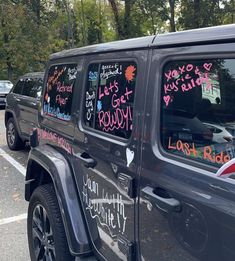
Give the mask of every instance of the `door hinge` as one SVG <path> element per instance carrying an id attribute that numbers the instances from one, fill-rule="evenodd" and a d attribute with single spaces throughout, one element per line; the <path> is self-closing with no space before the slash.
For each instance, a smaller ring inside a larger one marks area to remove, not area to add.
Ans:
<path id="1" fill-rule="evenodd" d="M 132 242 L 127 240 L 126 238 L 122 236 L 118 236 L 118 247 L 121 252 L 127 257 L 127 261 L 135 261 L 136 259 L 136 250 L 135 243 Z"/>
<path id="2" fill-rule="evenodd" d="M 136 180 L 133 178 L 123 173 L 118 173 L 118 187 L 126 192 L 129 197 L 132 198 L 136 198 Z"/>

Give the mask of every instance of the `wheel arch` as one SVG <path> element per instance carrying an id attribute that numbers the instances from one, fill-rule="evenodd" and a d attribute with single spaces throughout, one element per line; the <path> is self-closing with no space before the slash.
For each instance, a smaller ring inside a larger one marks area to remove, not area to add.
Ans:
<path id="1" fill-rule="evenodd" d="M 5 111 L 5 119 L 4 117 L 5 128 L 7 125 L 7 123 L 10 118 L 13 118 L 14 120 L 14 116 L 12 112 L 10 111 Z"/>
<path id="2" fill-rule="evenodd" d="M 9 110 L 5 110 L 4 122 L 6 129 L 7 127 L 7 123 L 10 118 L 13 118 L 17 131 L 19 136 L 23 142 L 26 140 L 26 137 L 21 133 L 19 123 L 15 114 L 14 111 Z"/>
<path id="3" fill-rule="evenodd" d="M 71 254 L 76 255 L 87 254 L 91 253 L 91 246 L 86 225 L 77 191 L 75 186 L 72 172 L 67 161 L 63 155 L 49 145 L 44 145 L 31 149 L 29 156 L 26 174 L 25 193 L 25 198 L 28 202 L 34 190 L 39 186 L 49 183 L 53 183 L 55 190 L 61 213 L 68 243 Z"/>

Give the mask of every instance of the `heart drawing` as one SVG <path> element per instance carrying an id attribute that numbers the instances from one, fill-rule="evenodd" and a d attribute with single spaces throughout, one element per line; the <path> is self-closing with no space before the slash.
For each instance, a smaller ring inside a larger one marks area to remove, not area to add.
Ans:
<path id="1" fill-rule="evenodd" d="M 235 158 L 232 159 L 224 164 L 221 168 L 217 171 L 216 176 L 223 178 L 227 178 L 231 176 L 231 175 L 235 175 Z"/>
<path id="2" fill-rule="evenodd" d="M 166 104 L 167 107 L 169 103 L 171 98 L 168 94 L 167 96 L 165 96 L 163 97 L 164 101 Z"/>
<path id="3" fill-rule="evenodd" d="M 127 163 L 127 167 L 129 167 L 134 158 L 134 151 L 131 151 L 128 147 L 126 150 Z"/>
<path id="4" fill-rule="evenodd" d="M 211 67 L 212 67 L 212 63 L 204 63 L 203 67 L 208 71 L 210 71 Z"/>

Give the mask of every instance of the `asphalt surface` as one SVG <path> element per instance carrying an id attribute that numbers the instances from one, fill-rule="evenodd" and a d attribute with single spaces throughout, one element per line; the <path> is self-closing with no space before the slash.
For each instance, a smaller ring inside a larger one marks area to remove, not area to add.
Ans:
<path id="1" fill-rule="evenodd" d="M 4 118 L 4 109 L 0 108 L 0 261 L 29 261 L 28 243 L 27 240 L 27 227 L 26 222 L 28 203 L 24 199 L 24 169 L 27 163 L 29 148 L 17 152 L 13 152 L 9 150 L 6 144 Z M 11 158 L 21 164 L 19 172 L 19 166 L 11 162 Z M 10 162 L 5 159 L 10 159 Z"/>

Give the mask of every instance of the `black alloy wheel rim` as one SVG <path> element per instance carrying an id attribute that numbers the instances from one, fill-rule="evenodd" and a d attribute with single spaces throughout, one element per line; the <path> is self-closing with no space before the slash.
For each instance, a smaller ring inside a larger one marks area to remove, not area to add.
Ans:
<path id="1" fill-rule="evenodd" d="M 11 121 L 8 126 L 7 135 L 9 144 L 12 146 L 13 146 L 16 138 L 15 134 L 16 136 L 15 129 L 14 125 Z"/>
<path id="2" fill-rule="evenodd" d="M 37 205 L 33 211 L 32 230 L 33 243 L 35 256 L 37 261 L 56 261 L 55 251 L 54 238 L 53 233 L 47 213 L 45 209 L 42 205 Z"/>

